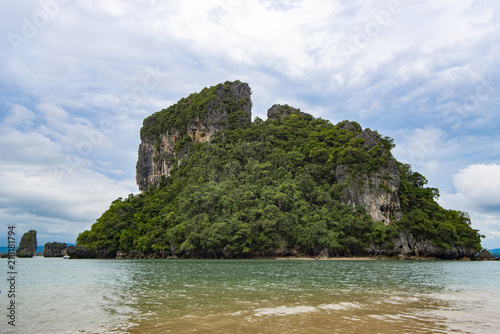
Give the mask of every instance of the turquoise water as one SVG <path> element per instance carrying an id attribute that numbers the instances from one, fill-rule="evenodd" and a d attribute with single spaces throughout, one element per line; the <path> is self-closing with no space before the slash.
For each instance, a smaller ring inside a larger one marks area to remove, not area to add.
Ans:
<path id="1" fill-rule="evenodd" d="M 66 260 L 59 258 L 36 257 L 32 259 L 16 259 L 16 327 L 9 326 L 7 316 L 7 259 L 0 261 L 1 292 L 0 333 L 182 333 L 191 332 L 214 333 L 332 333 L 398 333 L 497 333 L 500 326 L 500 262 L 416 261 L 324 261 L 278 260 Z"/>

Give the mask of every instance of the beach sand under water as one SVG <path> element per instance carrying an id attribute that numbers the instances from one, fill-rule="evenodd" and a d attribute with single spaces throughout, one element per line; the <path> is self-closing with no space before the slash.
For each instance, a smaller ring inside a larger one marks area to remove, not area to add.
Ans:
<path id="1" fill-rule="evenodd" d="M 339 261 L 267 260 L 67 260 L 56 258 L 35 258 L 31 259 L 18 259 L 18 273 L 16 287 L 16 328 L 1 326 L 2 333 L 273 333 L 497 333 L 500 326 L 500 287 L 497 282 L 500 275 L 500 261 L 404 261 L 390 260 L 380 261 L 353 259 Z M 6 310 L 5 287 L 1 285 L 0 308 Z M 5 273 L 0 273 L 2 281 L 6 280 Z"/>

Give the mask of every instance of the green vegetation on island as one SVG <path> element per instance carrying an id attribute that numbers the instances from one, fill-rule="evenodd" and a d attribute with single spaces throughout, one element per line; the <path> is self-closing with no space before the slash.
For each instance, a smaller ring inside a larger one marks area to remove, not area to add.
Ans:
<path id="1" fill-rule="evenodd" d="M 169 171 L 169 177 L 162 176 L 159 183 L 146 189 L 142 193 L 115 200 L 90 229 L 78 235 L 77 244 L 93 250 L 106 250 L 111 253 L 136 251 L 209 258 L 259 256 L 300 253 L 315 255 L 326 249 L 330 255 L 363 255 L 376 247 L 382 253 L 397 255 L 395 241 L 404 233 L 410 233 L 415 240 L 427 240 L 442 251 L 461 247 L 476 252 L 481 249 L 479 232 L 470 226 L 470 219 L 467 213 L 441 208 L 436 201 L 439 194 L 437 189 L 426 187 L 428 181 L 408 165 L 394 161 L 391 150 L 394 146 L 393 140 L 374 131 L 363 130 L 358 123 L 345 121 L 336 125 L 287 106 L 281 106 L 282 115 L 264 120 L 257 118 L 244 126 L 229 125 L 225 130 L 216 132 L 208 142 L 192 141 L 185 130 L 192 118 L 205 118 L 210 108 L 230 108 L 230 114 L 242 117 L 242 101 L 225 101 L 224 107 L 216 105 L 214 97 L 223 86 L 217 85 L 192 95 L 173 106 L 155 114 L 144 122 L 140 138 L 154 138 L 171 127 L 183 130 L 183 140 L 176 143 L 176 152 L 181 142 L 186 156 Z M 345 202 L 346 188 L 359 187 L 361 196 L 368 190 L 381 195 L 391 193 L 388 166 L 392 163 L 397 167 L 394 173 L 399 174 L 399 189 L 394 192 L 400 205 L 399 214 L 391 213 L 389 221 L 374 220 L 363 206 Z M 338 170 L 346 170 L 341 179 Z M 368 184 L 364 189 L 359 184 Z"/>

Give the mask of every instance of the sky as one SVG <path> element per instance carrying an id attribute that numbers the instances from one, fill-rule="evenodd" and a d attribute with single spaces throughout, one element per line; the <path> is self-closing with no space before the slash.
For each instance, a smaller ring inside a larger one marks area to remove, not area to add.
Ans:
<path id="1" fill-rule="evenodd" d="M 118 1 L 21 0 L 0 2 L 0 245 L 7 245 L 7 226 L 15 225 L 18 236 L 31 229 L 37 230 L 39 246 L 47 242 L 74 242 L 78 234 L 90 227 L 115 199 L 139 192 L 134 177 L 143 118 L 203 88 L 227 81 L 240 80 L 249 84 L 252 90 L 253 116 L 266 119 L 266 110 L 276 103 L 287 104 L 334 123 L 349 119 L 395 140 L 394 156 L 425 176 L 431 186 L 440 189 L 442 207 L 469 212 L 473 227 L 486 237 L 481 242 L 485 248 L 500 248 L 500 3 L 492 1 L 397 1 L 244 0 Z"/>

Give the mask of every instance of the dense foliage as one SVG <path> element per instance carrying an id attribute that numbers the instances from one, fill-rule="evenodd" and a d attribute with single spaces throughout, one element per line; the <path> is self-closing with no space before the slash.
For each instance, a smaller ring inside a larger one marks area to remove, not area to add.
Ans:
<path id="1" fill-rule="evenodd" d="M 480 250 L 480 236 L 477 230 L 474 230 L 470 227 L 471 223 L 468 213 L 460 211 L 450 210 L 446 210 L 439 206 L 435 199 L 439 198 L 439 191 L 435 188 L 424 187 L 427 183 L 426 178 L 419 173 L 412 172 L 410 166 L 406 164 L 399 164 L 401 179 L 400 194 L 403 216 L 397 224 L 400 228 L 413 234 L 416 238 L 433 240 L 436 245 L 443 249 L 448 249 L 454 246 L 463 246 Z"/>
<path id="2" fill-rule="evenodd" d="M 102 249 L 127 251 L 138 250 L 148 253 L 163 251 L 173 254 L 188 253 L 203 257 L 218 257 L 227 252 L 240 256 L 262 254 L 270 249 L 284 248 L 297 250 L 313 255 L 325 248 L 339 255 L 360 254 L 372 243 L 391 247 L 391 240 L 400 230 L 409 231 L 419 238 L 427 238 L 444 248 L 460 245 L 480 249 L 480 235 L 470 227 L 470 220 L 466 213 L 442 209 L 435 201 L 437 190 L 425 187 L 426 181 L 422 175 L 412 172 L 408 165 L 399 164 L 401 175 L 401 196 L 403 216 L 399 222 L 387 225 L 379 221 L 374 222 L 362 207 L 352 207 L 341 203 L 344 185 L 338 182 L 334 171 L 340 163 L 346 165 L 351 172 L 369 174 L 383 168 L 392 157 L 390 151 L 394 145 L 391 139 L 375 134 L 377 140 L 374 145 L 365 146 L 361 127 L 355 122 L 335 124 L 300 113 L 263 121 L 258 118 L 247 128 L 237 127 L 217 134 L 207 143 L 190 143 L 189 156 L 163 180 L 158 188 L 153 187 L 144 193 L 115 200 L 89 231 L 80 233 L 77 243 L 95 250 Z"/>

